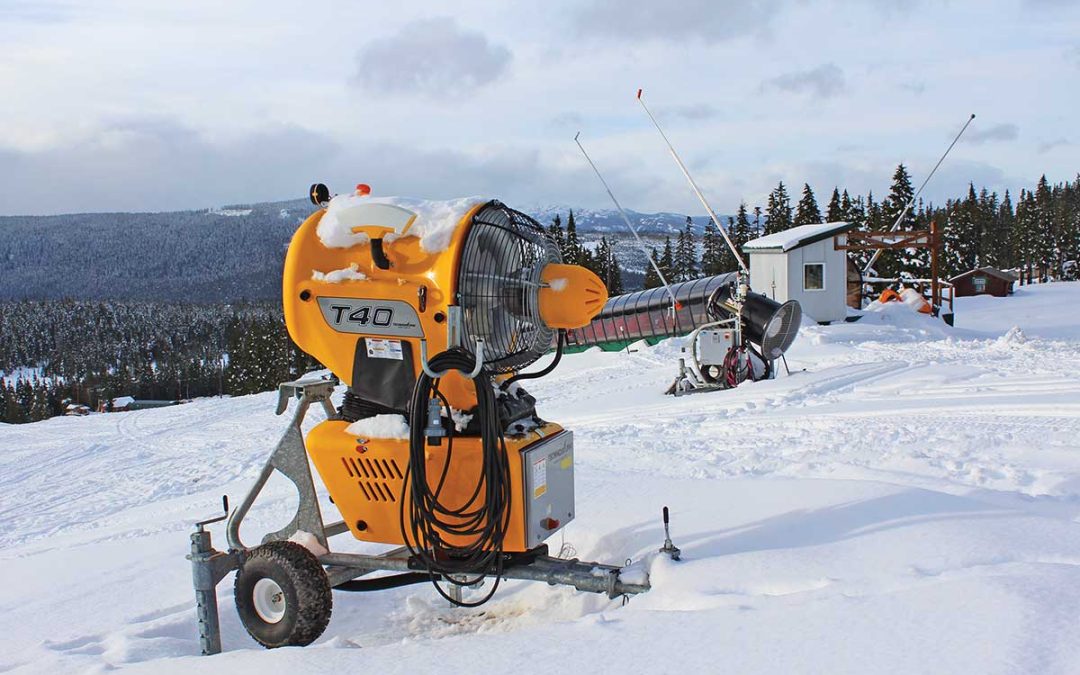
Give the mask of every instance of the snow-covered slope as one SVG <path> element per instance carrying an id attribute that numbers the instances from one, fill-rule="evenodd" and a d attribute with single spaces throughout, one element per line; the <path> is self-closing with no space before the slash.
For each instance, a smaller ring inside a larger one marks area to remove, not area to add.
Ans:
<path id="1" fill-rule="evenodd" d="M 557 215 L 565 226 L 570 210 L 574 213 L 576 228 L 583 233 L 594 233 L 627 237 L 631 236 L 619 212 L 614 209 L 587 209 L 565 205 L 538 205 L 530 207 L 518 207 L 547 227 Z M 676 235 L 685 228 L 686 215 L 668 212 L 644 213 L 627 209 L 627 216 L 642 235 Z M 705 215 L 693 216 L 693 231 L 700 235 L 709 219 Z M 726 227 L 728 215 L 717 214 Z"/>
<path id="2" fill-rule="evenodd" d="M 1023 288 L 1011 299 L 961 299 L 955 330 L 900 308 L 869 315 L 857 324 L 806 328 L 789 354 L 793 375 L 732 390 L 674 399 L 660 395 L 675 373 L 678 340 L 628 353 L 568 355 L 556 373 L 531 385 L 544 415 L 576 431 L 578 513 L 554 548 L 570 544 L 582 558 L 614 562 L 645 557 L 651 565 L 653 590 L 627 604 L 538 584 L 510 583 L 480 610 L 450 609 L 426 585 L 372 594 L 335 594 L 335 613 L 324 636 L 313 647 L 264 651 L 247 638 L 232 607 L 230 580 L 220 586 L 225 654 L 199 658 L 187 553 L 189 523 L 216 511 L 222 492 L 238 499 L 256 474 L 286 420 L 272 416 L 273 394 L 196 402 L 179 407 L 0 427 L 0 579 L 0 671 L 55 673 L 125 669 L 137 672 L 475 672 L 604 672 L 1039 673 L 1080 670 L 1080 329 L 1080 283 Z M 292 498 L 283 481 L 252 514 L 248 539 L 287 520 Z M 654 557 L 662 541 L 659 510 L 671 506 L 674 542 L 684 550 L 683 563 Z"/>

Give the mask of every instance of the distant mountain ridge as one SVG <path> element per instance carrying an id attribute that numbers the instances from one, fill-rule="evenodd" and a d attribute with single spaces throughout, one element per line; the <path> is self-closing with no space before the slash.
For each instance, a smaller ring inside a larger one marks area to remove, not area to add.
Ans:
<path id="1" fill-rule="evenodd" d="M 0 299 L 121 299 L 220 302 L 279 299 L 284 252 L 296 227 L 314 210 L 306 199 L 232 205 L 200 210 L 151 213 L 101 213 L 48 216 L 0 216 Z M 631 242 L 632 236 L 615 210 L 573 208 L 576 226 L 586 243 L 607 236 L 615 245 L 621 261 L 635 279 L 645 265 L 645 257 Z M 626 211 L 641 233 L 654 246 L 666 235 L 674 235 L 685 226 L 686 215 L 671 213 L 648 214 Z M 571 206 L 518 207 L 547 227 L 558 213 L 565 225 Z M 694 216 L 695 231 L 700 233 L 707 219 Z"/>
<path id="2" fill-rule="evenodd" d="M 547 205 L 520 209 L 547 226 L 558 214 L 565 226 L 569 212 L 573 210 L 576 227 L 583 232 L 632 236 L 619 213 L 613 209 L 583 209 L 565 205 Z M 685 227 L 686 215 L 671 212 L 643 213 L 627 209 L 626 214 L 641 234 L 663 235 L 676 234 Z M 694 233 L 701 233 L 707 220 L 706 216 L 692 216 Z M 727 216 L 718 214 L 725 223 Z"/>

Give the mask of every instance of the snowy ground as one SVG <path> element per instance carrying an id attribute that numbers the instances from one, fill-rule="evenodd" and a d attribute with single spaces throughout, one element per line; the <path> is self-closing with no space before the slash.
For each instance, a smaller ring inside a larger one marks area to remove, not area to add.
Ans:
<path id="1" fill-rule="evenodd" d="M 532 384 L 543 414 L 575 430 L 579 518 L 552 547 L 567 543 L 583 558 L 614 562 L 647 557 L 654 589 L 624 606 L 601 597 L 533 584 L 509 584 L 482 610 L 450 609 L 426 585 L 367 595 L 335 594 L 335 613 L 324 636 L 311 648 L 264 651 L 246 636 L 231 604 L 231 578 L 220 586 L 225 654 L 199 658 L 186 549 L 190 522 L 216 512 L 222 492 L 238 499 L 255 475 L 286 420 L 272 416 L 273 395 L 202 401 L 174 408 L 0 427 L 0 672 L 86 672 L 123 668 L 137 672 L 375 672 L 536 671 L 1022 673 L 1080 672 L 1080 283 L 1024 288 L 1011 298 L 961 299 L 954 330 L 899 308 L 847 325 L 805 328 L 789 356 L 794 375 L 725 392 L 674 399 L 660 395 L 675 372 L 676 341 L 631 353 L 573 355 L 551 376 Z M 287 519 L 292 498 L 282 482 L 252 515 L 248 538 Z M 674 540 L 685 552 L 681 564 L 652 556 L 663 540 L 658 511 L 664 503 L 672 507 Z"/>

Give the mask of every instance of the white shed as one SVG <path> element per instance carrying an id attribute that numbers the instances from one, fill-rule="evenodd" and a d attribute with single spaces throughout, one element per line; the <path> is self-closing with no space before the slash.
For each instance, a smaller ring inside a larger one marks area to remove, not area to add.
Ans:
<path id="1" fill-rule="evenodd" d="M 844 243 L 847 232 L 855 226 L 845 222 L 802 225 L 752 240 L 744 244 L 743 251 L 749 255 L 750 288 L 781 303 L 797 299 L 805 316 L 819 322 L 843 321 L 847 315 L 847 255 L 845 250 L 835 250 L 834 237 Z"/>

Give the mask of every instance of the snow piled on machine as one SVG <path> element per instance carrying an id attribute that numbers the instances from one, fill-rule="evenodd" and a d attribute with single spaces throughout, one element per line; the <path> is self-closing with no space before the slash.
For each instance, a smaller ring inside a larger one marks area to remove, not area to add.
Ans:
<path id="1" fill-rule="evenodd" d="M 352 423 L 345 429 L 346 432 L 361 438 L 394 439 L 409 439 L 410 429 L 405 417 L 399 414 L 380 414 L 371 417 L 362 419 Z"/>
<path id="2" fill-rule="evenodd" d="M 328 283 L 340 283 L 344 281 L 362 281 L 368 279 L 367 275 L 360 271 L 358 263 L 351 263 L 349 267 L 324 273 L 317 270 L 312 271 L 312 280 Z"/>
<path id="3" fill-rule="evenodd" d="M 454 231 L 464 215 L 477 205 L 489 201 L 481 197 L 466 197 L 448 200 L 428 200 L 399 197 L 372 197 L 353 193 L 337 195 L 331 199 L 316 229 L 317 234 L 323 244 L 330 248 L 347 248 L 368 242 L 368 236 L 362 232 L 354 232 L 354 228 L 363 225 L 376 225 L 381 223 L 359 222 L 356 214 L 363 212 L 356 208 L 375 204 L 397 207 L 412 213 L 415 217 L 402 223 L 399 231 L 386 235 L 385 240 L 390 242 L 402 236 L 419 236 L 421 248 L 428 253 L 439 253 L 448 247 Z"/>
<path id="4" fill-rule="evenodd" d="M 201 658 L 187 551 L 192 522 L 219 513 L 222 493 L 239 502 L 289 423 L 274 414 L 277 393 L 196 400 L 184 406 L 0 427 L 0 577 L 5 583 L 0 623 L 0 671 L 39 673 L 129 672 L 146 673 L 228 673 L 425 672 L 519 671 L 531 664 L 579 673 L 649 670 L 664 673 L 727 671 L 741 673 L 1076 673 L 1080 646 L 1080 351 L 1080 282 L 1021 288 L 1010 298 L 957 298 L 955 329 L 895 302 L 852 323 L 805 326 L 786 357 L 792 373 L 725 391 L 674 398 L 662 394 L 674 375 L 683 340 L 636 344 L 628 351 L 567 354 L 552 375 L 525 383 L 542 416 L 574 431 L 575 520 L 548 542 L 562 557 L 630 564 L 624 575 L 648 573 L 652 589 L 628 602 L 539 583 L 504 582 L 491 602 L 475 610 L 450 608 L 427 584 L 365 594 L 334 593 L 334 612 L 325 634 L 310 647 L 264 650 L 247 636 L 233 606 L 231 578 L 218 586 L 224 654 Z M 291 482 L 275 475 L 245 521 L 242 536 L 249 544 L 290 522 L 298 502 Z M 660 508 L 670 506 L 672 540 L 683 552 L 678 563 L 656 553 L 664 539 Z M 330 539 L 331 549 L 375 553 L 386 549 L 345 536 Z M 321 513 L 330 521 L 339 515 L 318 481 Z M 207 526 L 219 546 L 225 541 L 223 523 Z M 305 431 L 321 420 L 311 413 Z M 466 590 L 466 600 L 488 591 Z"/>

